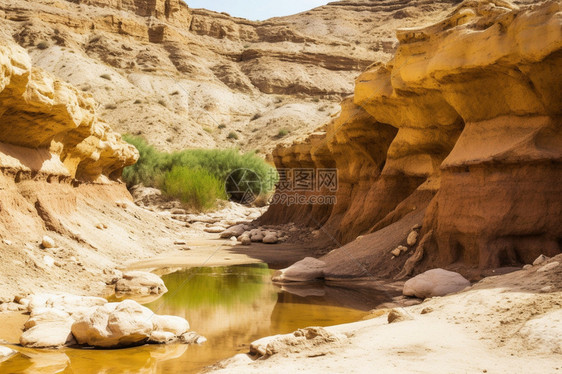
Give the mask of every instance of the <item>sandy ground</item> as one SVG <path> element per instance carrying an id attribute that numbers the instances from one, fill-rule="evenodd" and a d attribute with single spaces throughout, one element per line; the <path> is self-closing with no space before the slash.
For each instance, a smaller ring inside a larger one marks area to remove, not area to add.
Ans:
<path id="1" fill-rule="evenodd" d="M 461 293 L 444 297 L 431 298 L 418 305 L 397 310 L 405 316 L 403 321 L 388 322 L 388 311 L 372 314 L 379 316 L 370 320 L 326 328 L 331 334 L 342 334 L 343 340 L 335 342 L 317 340 L 302 344 L 296 341 L 272 356 L 252 360 L 245 355 L 239 355 L 216 366 L 211 371 L 219 373 L 294 373 L 298 372 L 315 373 L 537 373 L 554 373 L 562 371 L 562 264 L 562 254 L 551 261 L 553 269 L 541 272 L 542 265 L 504 275 L 487 278 Z"/>

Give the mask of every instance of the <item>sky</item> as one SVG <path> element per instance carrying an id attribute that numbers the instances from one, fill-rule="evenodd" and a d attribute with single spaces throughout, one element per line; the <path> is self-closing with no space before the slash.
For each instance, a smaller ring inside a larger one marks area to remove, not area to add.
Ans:
<path id="1" fill-rule="evenodd" d="M 319 6 L 324 5 L 333 0 L 326 1 L 322 0 L 183 0 L 192 8 L 203 8 L 220 12 L 225 12 L 233 16 L 240 17 L 252 20 L 263 20 L 274 17 L 290 15 L 312 9 Z"/>

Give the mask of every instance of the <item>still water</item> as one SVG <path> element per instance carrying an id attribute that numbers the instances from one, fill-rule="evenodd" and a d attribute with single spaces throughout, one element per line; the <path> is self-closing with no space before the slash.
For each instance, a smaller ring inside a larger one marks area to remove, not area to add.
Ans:
<path id="1" fill-rule="evenodd" d="M 193 330 L 206 337 L 208 341 L 201 345 L 147 345 L 128 349 L 110 350 L 78 349 L 69 348 L 60 350 L 37 350 L 14 347 L 23 353 L 0 365 L 0 373 L 167 373 L 172 372 L 195 373 L 212 364 L 238 353 L 248 353 L 249 343 L 259 338 L 270 335 L 288 333 L 307 326 L 325 326 L 352 322 L 362 319 L 369 310 L 386 301 L 386 297 L 372 290 L 349 290 L 330 287 L 319 284 L 286 288 L 282 289 L 271 282 L 272 271 L 264 264 L 238 266 L 188 269 L 162 276 L 169 291 L 160 299 L 145 305 L 156 313 L 182 316 L 188 320 Z"/>

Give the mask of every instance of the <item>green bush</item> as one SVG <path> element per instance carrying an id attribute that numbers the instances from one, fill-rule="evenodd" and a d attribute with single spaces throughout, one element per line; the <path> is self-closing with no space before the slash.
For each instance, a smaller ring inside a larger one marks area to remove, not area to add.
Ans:
<path id="1" fill-rule="evenodd" d="M 277 137 L 281 138 L 288 135 L 289 134 L 289 130 L 285 129 L 280 129 L 278 133 Z"/>
<path id="2" fill-rule="evenodd" d="M 178 167 L 186 167 L 187 169 L 204 171 L 220 181 L 222 191 L 224 191 L 228 176 L 239 169 L 248 169 L 257 175 L 257 182 L 249 175 L 247 180 L 241 177 L 244 186 L 249 186 L 254 194 L 267 194 L 272 191 L 277 180 L 276 170 L 253 152 L 241 153 L 235 149 L 217 150 L 192 149 L 169 153 L 159 151 L 149 144 L 141 137 L 128 135 L 124 135 L 123 138 L 138 149 L 140 157 L 137 163 L 124 169 L 123 178 L 129 187 L 141 183 L 148 187 L 154 187 L 162 189 L 165 195 L 179 197 L 176 193 L 172 194 L 172 180 L 169 180 L 169 188 L 165 187 L 166 180 L 172 177 L 167 173 Z M 196 178 L 199 174 L 190 174 Z M 194 208 L 198 204 L 191 204 Z M 236 175 L 245 175 L 237 172 Z M 189 205 L 189 201 L 184 201 Z"/>
<path id="3" fill-rule="evenodd" d="M 239 137 L 237 133 L 232 131 L 228 134 L 227 139 L 232 139 L 237 140 Z"/>
<path id="4" fill-rule="evenodd" d="M 171 171 L 167 172 L 164 176 L 163 182 L 161 186 L 163 192 L 168 196 L 176 198 L 180 200 L 187 205 L 199 211 L 204 211 L 215 207 L 218 199 L 223 200 L 227 198 L 222 182 L 206 170 L 202 169 L 194 169 L 184 166 L 174 166 Z"/>

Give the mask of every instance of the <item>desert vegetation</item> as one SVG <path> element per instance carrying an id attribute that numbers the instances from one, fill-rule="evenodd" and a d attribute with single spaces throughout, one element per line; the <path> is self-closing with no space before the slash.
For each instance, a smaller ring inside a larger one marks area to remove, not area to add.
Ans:
<path id="1" fill-rule="evenodd" d="M 225 181 L 230 174 L 234 175 L 257 195 L 270 193 L 277 179 L 277 175 L 274 168 L 253 152 L 242 153 L 235 149 L 218 150 L 192 149 L 173 152 L 162 152 L 146 142 L 144 138 L 125 134 L 124 139 L 138 149 L 140 154 L 139 160 L 135 165 L 125 168 L 123 175 L 123 179 L 129 187 L 139 184 L 149 187 L 159 188 L 166 196 L 179 199 L 190 208 L 201 211 L 214 208 L 219 200 L 228 199 L 225 189 Z M 245 179 L 244 173 L 239 173 L 240 169 L 252 171 L 259 181 Z"/>

